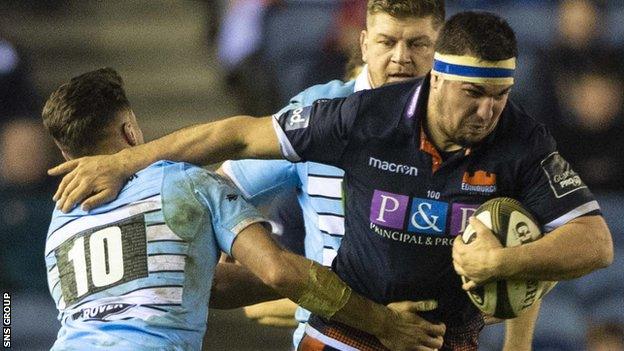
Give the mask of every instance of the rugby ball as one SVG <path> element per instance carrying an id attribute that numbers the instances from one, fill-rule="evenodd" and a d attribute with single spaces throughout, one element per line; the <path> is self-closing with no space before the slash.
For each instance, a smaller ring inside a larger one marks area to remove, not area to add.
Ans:
<path id="1" fill-rule="evenodd" d="M 556 282 L 529 280 L 500 280 L 480 286 L 468 292 L 468 296 L 475 306 L 479 308 L 484 314 L 504 319 L 515 318 L 538 301 L 555 286 Z M 493 232 L 504 247 L 513 247 L 526 244 L 541 238 L 542 234 L 539 226 L 530 213 L 516 200 L 509 198 L 502 197 L 488 200 L 476 210 L 474 216 L 482 222 Z M 468 224 L 461 237 L 464 243 L 469 244 L 476 238 L 476 231 Z M 462 276 L 462 280 L 465 284 L 469 280 Z"/>

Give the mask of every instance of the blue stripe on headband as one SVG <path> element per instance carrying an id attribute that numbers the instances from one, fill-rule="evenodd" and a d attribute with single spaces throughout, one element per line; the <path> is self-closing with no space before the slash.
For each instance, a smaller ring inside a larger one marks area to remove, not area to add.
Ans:
<path id="1" fill-rule="evenodd" d="M 468 77 L 497 78 L 508 78 L 513 77 L 515 69 L 476 67 L 453 64 L 438 60 L 434 60 L 433 70 L 442 73 Z"/>

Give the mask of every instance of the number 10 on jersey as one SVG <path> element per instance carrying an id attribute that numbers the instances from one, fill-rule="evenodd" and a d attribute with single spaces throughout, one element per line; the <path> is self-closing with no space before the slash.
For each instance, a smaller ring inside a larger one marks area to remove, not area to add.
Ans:
<path id="1" fill-rule="evenodd" d="M 139 216 L 103 227 L 96 228 L 77 234 L 62 244 L 56 251 L 57 262 L 59 269 L 62 293 L 66 303 L 68 305 L 87 296 L 141 277 L 148 277 L 145 227 L 143 217 Z"/>
<path id="2" fill-rule="evenodd" d="M 122 279 L 124 274 L 123 253 L 121 230 L 119 227 L 109 227 L 93 233 L 89 237 L 89 245 L 91 276 L 92 283 L 96 287 L 101 287 L 110 285 Z M 75 297 L 80 297 L 88 292 L 89 285 L 88 282 L 87 266 L 85 247 L 85 236 L 76 239 L 73 246 L 68 253 L 68 259 L 72 262 L 74 267 L 77 296 Z"/>

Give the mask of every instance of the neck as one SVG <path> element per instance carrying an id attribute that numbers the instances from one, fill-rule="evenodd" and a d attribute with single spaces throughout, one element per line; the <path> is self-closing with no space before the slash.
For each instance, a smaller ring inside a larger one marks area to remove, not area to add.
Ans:
<path id="1" fill-rule="evenodd" d="M 373 82 L 370 72 L 368 69 L 366 69 L 368 82 L 371 89 L 377 88 L 376 87 Z"/>
<path id="2" fill-rule="evenodd" d="M 432 96 L 430 95 L 428 100 L 426 116 L 425 133 L 431 142 L 438 151 L 447 152 L 457 151 L 463 147 L 456 144 L 446 137 L 435 121 L 440 118 L 442 118 L 437 111 L 436 105 Z"/>
<path id="3" fill-rule="evenodd" d="M 115 145 L 110 144 L 106 145 L 100 145 L 95 149 L 83 155 L 75 155 L 68 151 L 61 148 L 63 155 L 66 160 L 69 160 L 87 156 L 106 155 L 111 155 L 116 153 L 130 146 L 126 145 Z"/>

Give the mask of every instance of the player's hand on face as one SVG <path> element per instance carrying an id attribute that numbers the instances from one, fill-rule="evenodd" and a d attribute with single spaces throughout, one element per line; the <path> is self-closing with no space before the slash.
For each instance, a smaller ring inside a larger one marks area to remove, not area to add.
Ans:
<path id="1" fill-rule="evenodd" d="M 446 328 L 443 323 L 437 324 L 432 323 L 424 319 L 417 314 L 419 312 L 428 311 L 437 308 L 437 302 L 432 300 L 425 301 L 406 301 L 391 303 L 387 307 L 394 312 L 393 321 L 386 328 L 387 333 L 386 337 L 379 337 L 380 341 L 391 350 L 416 350 L 420 351 L 431 350 L 435 350 L 441 348 L 443 343 L 443 338 Z"/>
<path id="2" fill-rule="evenodd" d="M 481 221 L 474 217 L 470 217 L 469 222 L 476 232 L 476 238 L 466 245 L 458 235 L 454 241 L 452 252 L 453 264 L 456 272 L 470 280 L 462 286 L 464 290 L 470 290 L 475 288 L 479 285 L 483 284 L 496 278 L 498 270 L 497 262 L 496 258 L 499 250 L 502 249 L 502 245 L 490 229 L 485 226 Z"/>
<path id="3" fill-rule="evenodd" d="M 57 207 L 65 213 L 69 212 L 76 204 L 82 202 L 82 209 L 87 210 L 103 203 L 113 200 L 117 195 L 123 186 L 127 179 L 132 174 L 127 174 L 123 166 L 123 161 L 116 159 L 120 156 L 114 155 L 102 155 L 85 157 L 68 161 L 49 170 L 48 174 L 54 176 L 61 175 L 67 173 L 63 178 L 53 198 L 57 203 Z"/>

